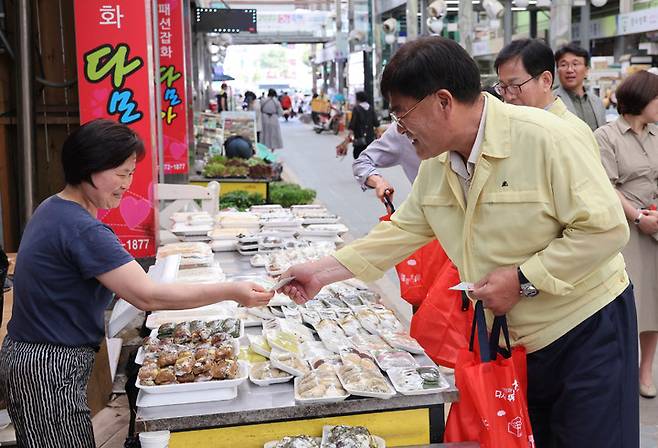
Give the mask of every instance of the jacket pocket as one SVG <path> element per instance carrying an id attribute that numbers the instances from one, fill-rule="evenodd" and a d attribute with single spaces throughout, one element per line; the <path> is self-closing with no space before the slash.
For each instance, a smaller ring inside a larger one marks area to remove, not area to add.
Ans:
<path id="1" fill-rule="evenodd" d="M 520 190 L 518 191 L 503 191 L 484 193 L 482 196 L 481 202 L 490 204 L 495 203 L 547 203 L 548 199 L 543 196 L 538 190 Z"/>
<path id="2" fill-rule="evenodd" d="M 438 195 L 423 195 L 420 202 L 422 207 L 431 206 L 458 206 L 457 201 L 453 198 L 446 194 L 440 194 Z"/>

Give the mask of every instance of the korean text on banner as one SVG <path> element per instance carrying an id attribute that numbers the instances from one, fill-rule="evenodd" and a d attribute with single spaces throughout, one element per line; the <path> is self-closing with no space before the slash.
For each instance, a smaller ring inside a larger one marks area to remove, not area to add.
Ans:
<path id="1" fill-rule="evenodd" d="M 135 257 L 155 256 L 156 244 L 157 214 L 154 208 L 157 204 L 155 187 L 157 183 L 156 166 L 157 153 L 155 133 L 155 71 L 153 62 L 152 13 L 152 1 L 116 0 L 75 0 L 76 51 L 81 124 L 99 118 L 106 118 L 126 124 L 136 131 L 144 141 L 146 152 L 145 157 L 138 164 L 131 187 L 124 195 L 118 208 L 99 211 L 98 218 L 112 227 L 126 249 Z"/>
<path id="2" fill-rule="evenodd" d="M 185 79 L 184 16 L 182 9 L 183 5 L 182 0 L 158 0 L 158 31 L 160 66 L 161 102 L 162 106 L 161 115 L 163 122 L 164 168 L 164 174 L 184 174 L 188 172 L 188 154 L 189 150 Z"/>

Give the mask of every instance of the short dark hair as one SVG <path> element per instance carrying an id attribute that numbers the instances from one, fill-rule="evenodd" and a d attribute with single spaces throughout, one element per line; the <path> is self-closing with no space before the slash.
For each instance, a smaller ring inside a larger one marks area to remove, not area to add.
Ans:
<path id="1" fill-rule="evenodd" d="M 256 99 L 257 98 L 256 94 L 252 91 L 246 91 L 244 94 L 245 101 L 246 100 L 250 102 Z"/>
<path id="2" fill-rule="evenodd" d="M 497 73 L 500 66 L 513 59 L 520 58 L 526 71 L 532 76 L 537 76 L 547 70 L 554 80 L 555 74 L 555 65 L 553 52 L 549 46 L 543 41 L 536 39 L 519 39 L 511 42 L 502 49 L 497 56 L 493 66 Z"/>
<path id="3" fill-rule="evenodd" d="M 85 181 L 94 186 L 91 178 L 92 174 L 121 166 L 131 155 L 136 154 L 138 162 L 144 157 L 145 151 L 144 144 L 140 137 L 130 128 L 123 124 L 106 119 L 97 119 L 84 124 L 68 136 L 63 145 L 61 159 L 66 184 L 77 185 Z"/>
<path id="4" fill-rule="evenodd" d="M 459 101 L 466 103 L 473 103 L 481 94 L 480 75 L 477 65 L 471 57 L 458 43 L 453 40 L 436 36 L 420 38 L 402 45 L 386 66 L 381 81 L 381 93 L 386 97 L 392 93 L 397 93 L 414 98 L 418 100 L 441 89 L 446 89 Z"/>
<path id="5" fill-rule="evenodd" d="M 357 103 L 358 102 L 367 102 L 368 100 L 368 98 L 365 92 L 363 91 L 357 91 L 355 95 Z"/>
<path id="6" fill-rule="evenodd" d="M 270 88 L 269 90 L 268 88 L 268 92 L 267 96 L 270 97 L 276 97 L 277 95 L 276 90 L 272 88 Z"/>
<path id="7" fill-rule="evenodd" d="M 616 91 L 617 103 L 617 109 L 620 114 L 640 115 L 647 105 L 658 96 L 658 76 L 647 71 L 640 71 L 626 78 L 618 87 Z"/>
<path id="8" fill-rule="evenodd" d="M 585 49 L 579 46 L 574 43 L 570 43 L 565 45 L 558 49 L 555 53 L 554 59 L 557 64 L 566 54 L 570 53 L 585 59 L 585 65 L 589 67 L 590 60 L 590 56 L 589 52 Z"/>

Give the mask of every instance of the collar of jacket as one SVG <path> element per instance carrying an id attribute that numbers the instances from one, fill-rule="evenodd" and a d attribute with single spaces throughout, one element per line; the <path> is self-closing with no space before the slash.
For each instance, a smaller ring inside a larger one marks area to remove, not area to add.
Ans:
<path id="1" fill-rule="evenodd" d="M 561 98 L 556 96 L 554 102 L 548 107 L 547 111 L 552 113 L 560 117 L 562 117 L 568 110 L 565 104 L 562 100 Z"/>
<path id="2" fill-rule="evenodd" d="M 483 95 L 487 95 L 487 113 L 480 157 L 505 158 L 509 157 L 511 153 L 511 136 L 509 108 L 514 106 L 507 105 L 502 102 L 490 94 L 485 92 Z M 444 163 L 449 163 L 449 155 L 447 151 L 438 156 L 439 160 Z"/>

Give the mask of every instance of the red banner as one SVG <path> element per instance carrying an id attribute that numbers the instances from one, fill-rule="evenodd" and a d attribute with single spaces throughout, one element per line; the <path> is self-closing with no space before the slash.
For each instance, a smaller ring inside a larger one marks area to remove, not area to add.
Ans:
<path id="1" fill-rule="evenodd" d="M 155 98 L 155 70 L 153 62 L 152 13 L 152 0 L 75 0 L 76 49 L 81 124 L 97 118 L 108 118 L 128 125 L 138 133 L 143 140 L 146 148 L 146 156 L 137 166 L 132 185 L 124 195 L 120 204 L 116 209 L 99 211 L 98 218 L 111 226 L 126 249 L 135 257 L 155 256 L 156 246 L 157 213 L 153 210 L 156 203 L 155 185 L 157 185 L 156 164 L 157 160 Z"/>
<path id="2" fill-rule="evenodd" d="M 188 170 L 188 151 L 189 147 L 185 79 L 184 14 L 182 10 L 183 4 L 182 0 L 158 0 L 158 13 L 161 96 L 163 128 L 164 162 L 164 174 L 186 174 Z"/>

